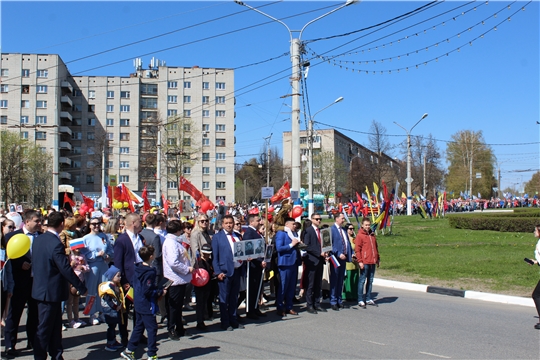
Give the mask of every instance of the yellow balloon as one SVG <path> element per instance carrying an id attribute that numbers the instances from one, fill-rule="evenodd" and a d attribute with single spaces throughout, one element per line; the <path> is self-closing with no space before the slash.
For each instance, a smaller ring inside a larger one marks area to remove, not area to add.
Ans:
<path id="1" fill-rule="evenodd" d="M 123 202 L 123 207 L 125 208 L 129 207 L 129 203 L 127 202 Z"/>
<path id="2" fill-rule="evenodd" d="M 6 250 L 7 254 L 10 259 L 14 259 L 19 258 L 25 255 L 29 251 L 31 244 L 29 237 L 23 233 L 12 236 L 8 242 Z"/>
<path id="3" fill-rule="evenodd" d="M 193 226 L 194 222 L 194 219 L 190 219 L 189 221 L 188 219 L 188 223 L 192 224 Z"/>

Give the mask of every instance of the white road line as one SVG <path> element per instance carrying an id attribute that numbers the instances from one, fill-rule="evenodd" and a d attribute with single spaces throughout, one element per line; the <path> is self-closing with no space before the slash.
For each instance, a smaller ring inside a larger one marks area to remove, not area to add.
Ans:
<path id="1" fill-rule="evenodd" d="M 364 340 L 362 341 L 367 342 L 379 345 L 385 346 L 386 344 L 373 341 L 368 340 Z"/>
<path id="2" fill-rule="evenodd" d="M 433 356 L 443 358 L 450 359 L 451 357 L 441 355 L 425 352 L 420 351 L 419 353 Z"/>

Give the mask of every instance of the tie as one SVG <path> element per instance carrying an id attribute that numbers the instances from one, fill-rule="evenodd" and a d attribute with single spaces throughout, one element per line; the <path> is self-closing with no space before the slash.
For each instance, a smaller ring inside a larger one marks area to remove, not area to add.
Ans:
<path id="1" fill-rule="evenodd" d="M 346 242 L 343 234 L 343 229 L 339 228 L 338 229 L 339 231 L 342 239 L 343 253 L 346 254 L 347 250 Z"/>
<path id="2" fill-rule="evenodd" d="M 319 244 L 321 244 L 321 240 L 320 229 L 318 228 L 316 228 L 317 236 L 318 236 L 318 240 Z"/>

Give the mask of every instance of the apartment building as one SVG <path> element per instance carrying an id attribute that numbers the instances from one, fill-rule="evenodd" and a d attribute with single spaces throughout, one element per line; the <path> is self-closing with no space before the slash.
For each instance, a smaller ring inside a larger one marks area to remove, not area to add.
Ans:
<path id="1" fill-rule="evenodd" d="M 234 102 L 234 71 L 230 69 L 187 67 L 169 67 L 154 58 L 145 69 L 141 59 L 136 59 L 134 71 L 126 76 L 71 76 L 66 66 L 58 55 L 18 54 L 2 54 L 0 107 L 1 129 L 21 132 L 21 137 L 33 141 L 60 158 L 60 184 L 72 184 L 77 192 L 100 194 L 103 172 L 107 183 L 125 183 L 130 189 L 141 192 L 146 184 L 151 197 L 155 197 L 156 181 L 160 179 L 161 193 L 174 202 L 179 200 L 178 184 L 173 173 L 179 172 L 171 167 L 171 156 L 185 156 L 188 160 L 180 172 L 210 199 L 230 201 L 234 200 Z M 182 142 L 190 144 L 188 153 L 162 153 L 158 166 L 158 144 L 173 144 L 171 122 L 185 122 Z M 59 136 L 59 147 L 54 149 L 54 134 Z M 188 194 L 179 193 L 183 200 L 191 200 Z"/>

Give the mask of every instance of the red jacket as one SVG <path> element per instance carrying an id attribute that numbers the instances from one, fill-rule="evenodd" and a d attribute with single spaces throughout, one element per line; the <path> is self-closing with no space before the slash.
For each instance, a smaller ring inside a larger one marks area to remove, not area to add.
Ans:
<path id="1" fill-rule="evenodd" d="M 360 229 L 355 239 L 355 252 L 357 259 L 359 263 L 368 264 L 379 264 L 380 258 L 378 251 L 378 247 L 375 235 L 370 231 L 368 234 L 364 229 Z"/>

